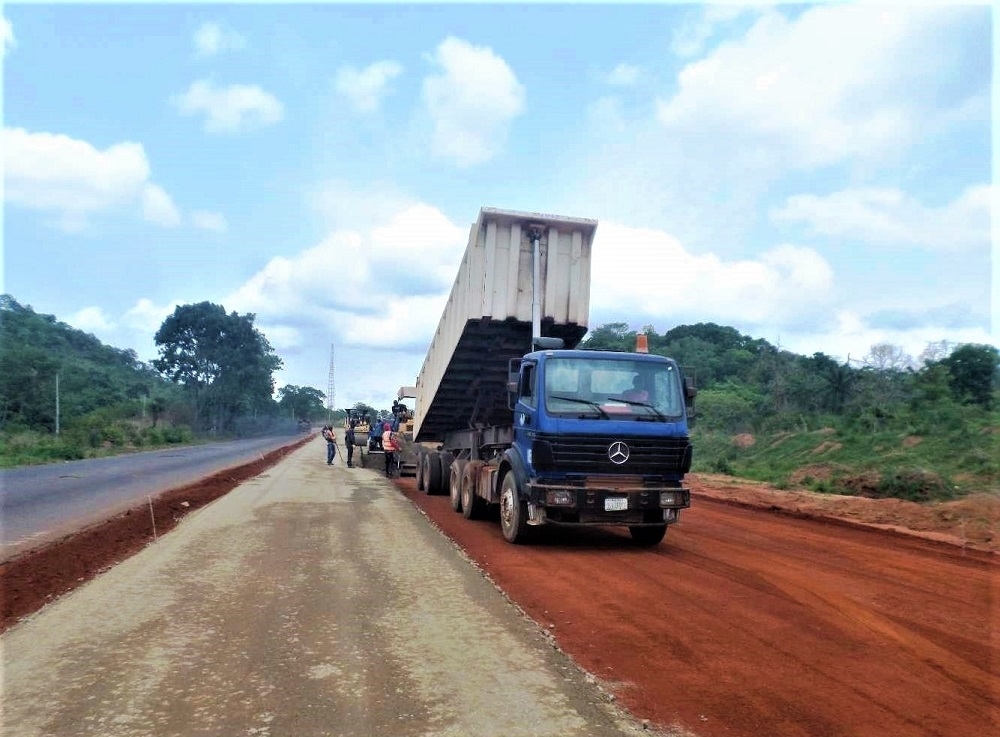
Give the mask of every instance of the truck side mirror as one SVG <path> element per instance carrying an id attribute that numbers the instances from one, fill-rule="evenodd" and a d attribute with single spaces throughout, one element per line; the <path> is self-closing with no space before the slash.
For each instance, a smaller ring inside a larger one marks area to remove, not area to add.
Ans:
<path id="1" fill-rule="evenodd" d="M 695 423 L 696 415 L 694 400 L 697 394 L 697 390 L 693 378 L 689 377 L 684 377 L 684 389 L 686 413 L 689 427 L 693 427 Z"/>
<path id="2" fill-rule="evenodd" d="M 690 377 L 684 377 L 684 388 L 685 398 L 690 401 L 696 397 L 697 393 L 697 389 L 695 386 L 694 379 Z"/>
<path id="3" fill-rule="evenodd" d="M 517 399 L 519 384 L 519 378 L 521 358 L 510 358 L 508 365 L 508 379 L 506 384 L 506 388 L 508 396 L 508 408 L 513 409 Z"/>

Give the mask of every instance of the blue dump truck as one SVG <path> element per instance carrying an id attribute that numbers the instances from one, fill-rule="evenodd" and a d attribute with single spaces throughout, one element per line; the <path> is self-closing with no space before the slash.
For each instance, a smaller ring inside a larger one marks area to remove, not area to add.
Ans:
<path id="1" fill-rule="evenodd" d="M 696 390 L 674 360 L 646 352 L 643 335 L 635 353 L 578 350 L 588 325 L 591 252 L 597 221 L 483 207 L 470 232 L 468 245 L 438 327 L 416 381 L 413 439 L 417 453 L 417 488 L 430 494 L 449 493 L 452 508 L 471 520 L 498 506 L 502 533 L 509 543 L 525 543 L 543 526 L 625 525 L 637 545 L 657 545 L 691 499 L 683 480 L 692 463 L 692 448 L 688 429 Z"/>

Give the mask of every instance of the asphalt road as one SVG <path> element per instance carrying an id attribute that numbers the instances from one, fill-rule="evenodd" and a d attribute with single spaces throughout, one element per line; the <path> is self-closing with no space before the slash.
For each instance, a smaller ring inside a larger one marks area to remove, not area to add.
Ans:
<path id="1" fill-rule="evenodd" d="M 620 737 L 647 733 L 611 706 L 604 692 L 491 584 L 389 481 L 371 469 L 326 466 L 316 443 L 307 443 L 276 466 L 185 518 L 170 534 L 3 633 L 0 693 L 0 734 L 13 736 L 188 737 L 247 734 L 262 737 L 419 737 Z"/>
<path id="2" fill-rule="evenodd" d="M 267 437 L 164 449 L 118 456 L 0 470 L 0 560 L 4 560 L 27 547 L 37 545 L 108 517 L 145 500 L 147 496 L 190 483 L 228 468 L 247 462 L 269 451 L 301 440 L 301 435 L 280 435 Z"/>

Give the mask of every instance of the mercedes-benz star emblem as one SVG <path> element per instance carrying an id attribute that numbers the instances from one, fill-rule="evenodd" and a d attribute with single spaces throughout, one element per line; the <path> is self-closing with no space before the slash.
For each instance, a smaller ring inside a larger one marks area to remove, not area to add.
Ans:
<path id="1" fill-rule="evenodd" d="M 622 465 L 629 459 L 630 451 L 629 447 L 624 442 L 616 441 L 609 446 L 608 451 L 608 456 L 612 463 L 618 465 Z"/>

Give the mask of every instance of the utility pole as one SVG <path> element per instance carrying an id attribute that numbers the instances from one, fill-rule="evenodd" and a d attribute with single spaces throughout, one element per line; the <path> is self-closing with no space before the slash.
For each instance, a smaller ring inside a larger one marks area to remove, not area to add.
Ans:
<path id="1" fill-rule="evenodd" d="M 329 372 L 327 398 L 328 420 L 332 425 L 333 418 L 332 415 L 335 408 L 335 353 L 334 344 L 331 342 Z"/>
<path id="2" fill-rule="evenodd" d="M 55 376 L 56 401 L 55 424 L 55 435 L 59 437 L 60 431 L 60 402 L 59 373 L 57 372 Z"/>

